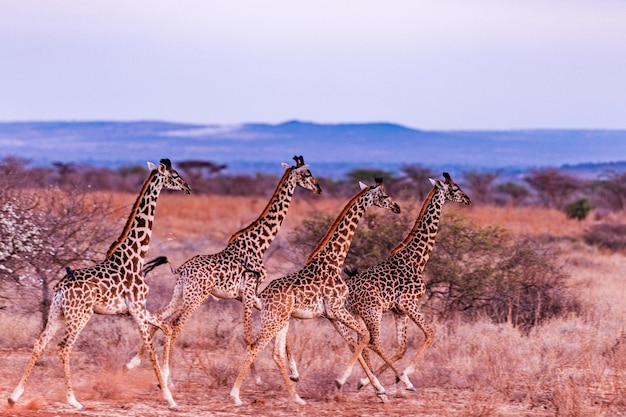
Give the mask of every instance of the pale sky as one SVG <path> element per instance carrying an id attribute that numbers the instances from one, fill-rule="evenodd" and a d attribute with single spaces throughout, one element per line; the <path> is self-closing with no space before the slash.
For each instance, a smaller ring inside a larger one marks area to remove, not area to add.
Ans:
<path id="1" fill-rule="evenodd" d="M 610 0 L 429 0 L 370 1 L 366 0 L 259 0 L 255 1 L 175 0 L 0 0 L 0 121 L 71 120 L 157 120 L 211 124 L 233 124 L 251 122 L 278 123 L 294 119 L 322 123 L 363 122 L 390 122 L 425 130 L 571 128 L 626 129 L 626 1 Z"/>

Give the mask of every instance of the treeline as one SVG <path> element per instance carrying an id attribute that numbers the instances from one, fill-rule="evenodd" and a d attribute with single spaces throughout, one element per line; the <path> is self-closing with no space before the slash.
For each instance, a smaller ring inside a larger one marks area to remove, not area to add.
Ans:
<path id="1" fill-rule="evenodd" d="M 570 217 L 584 219 L 593 208 L 599 217 L 611 211 L 620 211 L 626 209 L 626 171 L 607 171 L 596 179 L 585 179 L 554 167 L 527 171 L 512 180 L 501 171 L 468 171 L 451 173 L 471 196 L 474 203 L 518 206 L 533 205 L 564 210 Z M 48 167 L 31 167 L 29 161 L 18 157 L 6 157 L 0 161 L 0 173 L 18 176 L 24 187 L 58 187 L 62 189 L 104 191 L 135 192 L 147 176 L 147 167 L 136 165 L 115 169 L 57 162 Z M 224 195 L 266 195 L 272 192 L 282 171 L 275 174 L 235 175 L 225 173 L 227 166 L 204 160 L 172 161 L 192 186 L 194 193 Z M 382 177 L 390 193 L 399 198 L 414 198 L 421 201 L 430 189 L 429 177 L 438 177 L 442 174 L 420 164 L 412 164 L 401 167 L 399 174 L 373 169 L 358 169 L 348 172 L 342 180 L 328 179 L 311 167 L 327 195 L 342 197 L 352 195 L 358 181 L 370 181 L 377 176 Z"/>

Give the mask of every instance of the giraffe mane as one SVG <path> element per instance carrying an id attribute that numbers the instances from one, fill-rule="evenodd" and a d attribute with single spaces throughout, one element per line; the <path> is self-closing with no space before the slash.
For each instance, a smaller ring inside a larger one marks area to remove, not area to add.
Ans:
<path id="1" fill-rule="evenodd" d="M 156 169 L 151 172 L 149 176 L 144 183 L 138 196 L 129 215 L 126 223 L 120 235 L 117 240 L 112 243 L 106 254 L 106 258 L 110 257 L 129 234 L 133 220 L 138 210 L 140 203 L 149 184 L 157 173 Z"/>
<path id="2" fill-rule="evenodd" d="M 322 249 L 328 242 L 332 236 L 335 230 L 339 224 L 343 219 L 348 211 L 355 201 L 367 192 L 373 188 L 371 187 L 366 187 L 353 197 L 345 206 L 328 230 L 326 234 L 320 241 L 316 247 L 311 253 L 304 264 L 308 264 Z"/>
<path id="3" fill-rule="evenodd" d="M 427 195 L 423 203 L 418 216 L 410 232 L 400 244 L 391 250 L 390 256 L 395 254 L 400 251 L 407 246 L 410 241 L 414 238 L 417 232 L 417 229 L 423 218 L 426 208 L 432 199 L 436 192 L 436 188 L 432 188 L 430 192 Z"/>
<path id="4" fill-rule="evenodd" d="M 271 206 L 274 199 L 278 193 L 282 184 L 286 181 L 289 173 L 295 168 L 291 167 L 285 171 L 274 192 L 274 193 L 268 202 L 261 214 L 257 218 L 257 219 L 244 228 L 235 233 L 229 238 L 228 242 L 229 244 L 238 237 L 243 234 L 244 234 L 254 227 L 258 220 L 266 216 L 269 211 Z"/>

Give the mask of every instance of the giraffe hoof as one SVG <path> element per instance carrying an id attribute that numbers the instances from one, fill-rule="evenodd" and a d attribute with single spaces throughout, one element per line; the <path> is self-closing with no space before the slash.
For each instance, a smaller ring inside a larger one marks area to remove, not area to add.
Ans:
<path id="1" fill-rule="evenodd" d="M 357 390 L 358 390 L 362 389 L 365 385 L 361 382 L 359 381 L 357 385 Z"/>
<path id="2" fill-rule="evenodd" d="M 294 382 L 299 382 L 299 377 L 290 377 L 290 380 Z"/>
<path id="3" fill-rule="evenodd" d="M 15 400 L 14 400 L 10 397 L 7 399 L 9 406 L 13 407 L 12 406 L 16 404 Z"/>
<path id="4" fill-rule="evenodd" d="M 408 387 L 405 389 L 412 392 L 416 392 L 417 391 L 416 387 L 412 386 L 410 387 Z"/>
<path id="5" fill-rule="evenodd" d="M 385 391 L 382 393 L 378 393 L 377 395 L 382 403 L 387 403 L 389 401 L 387 396 L 387 392 Z"/>

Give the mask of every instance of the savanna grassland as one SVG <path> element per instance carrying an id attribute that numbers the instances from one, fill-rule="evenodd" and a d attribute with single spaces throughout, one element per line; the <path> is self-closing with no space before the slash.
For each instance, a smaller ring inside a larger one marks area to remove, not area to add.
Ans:
<path id="1" fill-rule="evenodd" d="M 568 275 L 567 286 L 580 300 L 579 312 L 547 321 L 525 332 L 505 322 L 450 320 L 430 316 L 438 331 L 434 341 L 411 376 L 418 392 L 407 392 L 388 371 L 380 379 L 389 392 L 389 402 L 381 404 L 370 387 L 355 388 L 363 372 L 357 367 L 340 397 L 334 390 L 334 381 L 349 359 L 349 349 L 326 319 L 294 320 L 290 328 L 290 344 L 298 362 L 301 378 L 296 387 L 308 405 L 292 404 L 271 356 L 271 346 L 266 347 L 256 363 L 262 381 L 258 385 L 249 374 L 240 392 L 245 407 L 233 407 L 229 394 L 244 354 L 241 304 L 236 301 L 207 301 L 186 325 L 178 342 L 172 371 L 173 393 L 181 411 L 170 412 L 162 399 L 150 363 L 146 359 L 139 368 L 124 372 L 124 364 L 133 356 L 140 338 L 130 318 L 94 316 L 81 335 L 73 351 L 72 362 L 75 393 L 88 410 L 80 413 L 66 403 L 62 371 L 55 350 L 56 340 L 50 344 L 35 370 L 19 403 L 15 407 L 0 406 L 0 413 L 9 416 L 56 416 L 77 414 L 91 416 L 195 416 L 199 415 L 286 416 L 373 416 L 404 415 L 429 416 L 626 416 L 626 253 L 604 251 L 584 243 L 583 232 L 597 220 L 591 215 L 585 221 L 570 220 L 560 211 L 531 207 L 461 206 L 447 204 L 442 222 L 453 213 L 479 225 L 499 225 L 510 231 L 513 237 L 538 237 L 559 248 L 557 262 Z M 175 267 L 195 254 L 221 251 L 230 235 L 254 220 L 268 201 L 263 198 L 165 194 L 159 200 L 149 258 L 166 254 Z M 0 395 L 7 399 L 20 378 L 40 329 L 40 315 L 16 314 L 9 307 L 0 313 Z M 313 212 L 339 213 L 346 201 L 323 196 L 299 199 L 297 194 L 281 231 L 266 256 L 270 279 L 297 270 L 302 261 L 290 251 L 288 235 Z M 154 310 L 168 302 L 176 279 L 165 265 L 149 275 L 151 290 L 148 308 Z M 424 338 L 417 327 L 410 324 L 408 352 L 399 364 L 402 370 Z M 393 318 L 385 317 L 384 343 L 390 353 L 396 348 Z M 125 214 L 135 200 L 132 194 L 116 194 L 112 196 Z M 401 202 L 402 209 L 417 215 L 420 207 L 413 202 Z"/>

